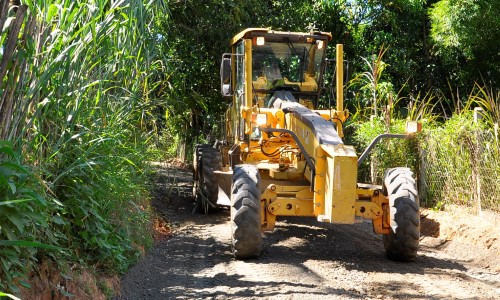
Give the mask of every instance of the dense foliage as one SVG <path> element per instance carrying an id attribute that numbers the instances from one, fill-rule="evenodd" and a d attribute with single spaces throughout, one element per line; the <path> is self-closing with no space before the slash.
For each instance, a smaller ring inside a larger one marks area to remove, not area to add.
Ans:
<path id="1" fill-rule="evenodd" d="M 144 246 L 150 244 L 146 157 L 147 142 L 154 127 L 150 95 L 155 88 L 162 72 L 162 62 L 155 48 L 152 17 L 166 8 L 153 1 L 41 1 L 25 1 L 26 6 L 11 7 L 5 28 L 2 32 L 2 41 L 12 39 L 8 35 L 13 29 L 13 20 L 24 20 L 14 52 L 15 62 L 25 62 L 25 68 L 11 68 L 2 82 L 2 97 L 13 95 L 13 106 L 10 130 L 3 132 L 2 138 L 11 140 L 0 144 L 0 242 L 2 249 L 0 256 L 0 289 L 16 290 L 18 285 L 28 285 L 23 278 L 32 265 L 50 257 L 65 267 L 65 262 L 76 262 L 109 272 L 124 271 L 140 254 Z"/>
<path id="2" fill-rule="evenodd" d="M 461 84 L 470 84 L 482 77 L 486 83 L 498 86 L 500 78 L 500 54 L 497 50 L 500 36 L 500 28 L 498 24 L 498 17 L 500 13 L 500 5 L 498 1 L 478 0 L 440 0 L 429 11 L 431 26 L 430 35 L 436 48 L 436 53 L 442 60 L 443 64 L 449 72 L 450 79 Z"/>
<path id="3" fill-rule="evenodd" d="M 482 87 L 493 88 L 495 94 L 500 81 L 498 64 L 500 57 L 495 44 L 500 38 L 496 17 L 500 8 L 498 1 L 458 0 L 427 1 L 423 0 L 317 1 L 296 0 L 288 1 L 239 1 L 235 0 L 217 1 L 204 1 L 201 6 L 197 1 L 169 1 L 170 14 L 159 22 L 168 34 L 162 40 L 159 46 L 166 55 L 170 71 L 168 84 L 164 91 L 168 102 L 165 108 L 167 132 L 171 139 L 178 134 L 178 141 L 214 140 L 220 128 L 221 114 L 227 105 L 218 92 L 218 73 L 221 54 L 228 50 L 227 43 L 234 34 L 248 27 L 270 27 L 277 30 L 294 31 L 323 30 L 333 33 L 333 43 L 343 43 L 346 58 L 349 62 L 348 71 L 350 83 L 346 98 L 349 109 L 354 112 L 361 110 L 368 114 L 379 114 L 386 105 L 397 105 L 403 116 L 414 108 L 416 102 L 431 102 L 433 111 L 446 117 L 463 106 L 476 81 Z"/>

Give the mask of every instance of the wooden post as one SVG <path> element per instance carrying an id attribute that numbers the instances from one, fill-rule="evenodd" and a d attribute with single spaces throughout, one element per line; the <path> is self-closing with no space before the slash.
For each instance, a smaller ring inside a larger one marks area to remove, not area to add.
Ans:
<path id="1" fill-rule="evenodd" d="M 475 129 L 476 143 L 478 145 L 472 145 L 474 153 L 473 154 L 473 180 L 475 184 L 474 194 L 475 202 L 477 203 L 477 207 L 478 215 L 481 215 L 482 211 L 481 202 L 481 178 L 480 173 L 481 169 L 479 165 L 482 158 L 482 145 L 480 139 L 480 131 Z M 477 106 L 474 110 L 474 122 L 476 123 L 483 118 L 482 111 L 483 113 L 483 109 Z"/>
<path id="2" fill-rule="evenodd" d="M 426 179 L 427 165 L 427 151 L 420 146 L 420 143 L 417 142 L 417 149 L 418 153 L 417 162 L 418 169 L 417 172 L 417 182 L 418 194 L 421 202 L 427 203 L 427 183 Z"/>
<path id="3" fill-rule="evenodd" d="M 497 123 L 495 123 L 494 126 L 495 143 L 497 149 L 499 149 L 498 133 L 499 129 L 499 124 Z"/>
<path id="4" fill-rule="evenodd" d="M 184 124 L 183 129 L 183 133 L 180 135 L 179 139 L 178 152 L 178 157 L 184 164 L 186 160 L 186 150 L 187 138 L 186 140 L 187 132 L 187 124 Z"/>

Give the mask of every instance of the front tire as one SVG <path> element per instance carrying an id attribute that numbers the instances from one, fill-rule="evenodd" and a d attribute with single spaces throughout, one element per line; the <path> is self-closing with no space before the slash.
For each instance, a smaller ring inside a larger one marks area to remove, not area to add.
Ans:
<path id="1" fill-rule="evenodd" d="M 260 215 L 261 207 L 260 194 L 260 176 L 257 168 L 252 165 L 237 165 L 234 169 L 232 180 L 231 211 L 232 245 L 232 250 L 236 259 L 245 259 L 259 256 L 262 250 L 262 237 Z"/>
<path id="2" fill-rule="evenodd" d="M 413 174 L 409 168 L 393 168 L 386 171 L 384 182 L 384 191 L 389 198 L 391 232 L 383 236 L 384 247 L 387 255 L 390 259 L 398 261 L 411 261 L 416 258 L 419 245 L 420 233 L 420 224 L 419 201 L 417 190 L 415 185 L 415 181 L 412 176 Z"/>

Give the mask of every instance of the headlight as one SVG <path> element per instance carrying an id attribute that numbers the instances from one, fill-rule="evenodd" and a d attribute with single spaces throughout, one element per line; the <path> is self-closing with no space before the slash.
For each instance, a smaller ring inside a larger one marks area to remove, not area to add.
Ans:
<path id="1" fill-rule="evenodd" d="M 256 125 L 260 127 L 261 126 L 266 126 L 267 124 L 267 114 L 257 114 L 256 117 Z"/>
<path id="2" fill-rule="evenodd" d="M 411 134 L 412 134 L 423 131 L 422 130 L 422 124 L 416 121 L 407 121 L 406 124 L 406 133 Z"/>
<path id="3" fill-rule="evenodd" d="M 259 37 L 254 37 L 253 40 L 254 45 L 261 46 L 265 44 L 265 38 L 261 36 Z"/>

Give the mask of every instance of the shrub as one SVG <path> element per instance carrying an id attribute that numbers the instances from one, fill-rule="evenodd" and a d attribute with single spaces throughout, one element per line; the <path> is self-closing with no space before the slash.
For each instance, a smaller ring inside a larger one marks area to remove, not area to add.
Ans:
<path id="1" fill-rule="evenodd" d="M 380 142 L 372 151 L 369 157 L 367 157 L 358 170 L 358 177 L 361 182 L 370 182 L 374 184 L 382 184 L 384 173 L 386 169 L 394 167 L 409 167 L 416 172 L 417 153 L 416 140 L 398 139 L 385 139 Z M 393 120 L 389 127 L 380 119 L 376 118 L 372 120 L 373 121 L 357 124 L 353 140 L 359 155 L 364 151 L 374 138 L 380 134 L 389 132 L 392 133 L 404 133 L 406 120 Z"/>
<path id="2" fill-rule="evenodd" d="M 458 204 L 473 207 L 500 210 L 500 163 L 498 159 L 500 152 L 498 145 L 498 138 L 485 122 L 474 122 L 471 111 L 461 114 L 457 114 L 438 128 L 426 131 L 419 137 L 419 144 L 421 149 L 422 183 L 425 187 L 421 190 L 426 192 L 422 197 L 426 205 L 439 208 L 448 204 Z"/>

